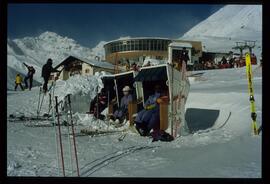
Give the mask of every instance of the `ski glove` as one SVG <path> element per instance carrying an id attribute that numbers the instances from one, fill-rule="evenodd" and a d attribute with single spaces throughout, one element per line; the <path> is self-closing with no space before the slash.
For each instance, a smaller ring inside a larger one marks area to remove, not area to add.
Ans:
<path id="1" fill-rule="evenodd" d="M 148 105 L 144 108 L 147 110 L 151 110 L 155 109 L 156 105 L 154 104 L 150 105 Z"/>

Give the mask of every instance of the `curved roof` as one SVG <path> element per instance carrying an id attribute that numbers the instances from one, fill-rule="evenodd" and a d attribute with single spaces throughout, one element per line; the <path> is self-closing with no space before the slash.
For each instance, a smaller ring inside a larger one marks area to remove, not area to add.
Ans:
<path id="1" fill-rule="evenodd" d="M 123 37 L 125 38 L 121 38 L 114 40 L 110 41 L 105 44 L 104 45 L 104 46 L 111 43 L 120 41 L 135 40 L 140 40 L 151 39 L 162 40 L 166 40 L 173 41 L 173 39 L 158 37 Z"/>

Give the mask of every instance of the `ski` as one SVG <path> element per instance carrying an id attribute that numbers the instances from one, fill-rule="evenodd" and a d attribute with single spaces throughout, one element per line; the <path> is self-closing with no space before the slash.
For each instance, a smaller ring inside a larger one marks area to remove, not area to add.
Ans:
<path id="1" fill-rule="evenodd" d="M 40 124 L 42 123 L 29 122 L 25 123 L 24 121 L 23 125 L 27 127 L 35 128 L 36 126 L 36 128 L 41 127 L 51 127 L 55 126 L 50 123 L 48 123 L 44 124 L 46 123 Z"/>
<path id="2" fill-rule="evenodd" d="M 94 130 L 86 129 L 81 129 L 80 133 L 84 134 L 85 135 L 94 135 L 105 134 L 120 133 L 124 131 L 122 130 L 123 131 L 117 130 L 111 130 L 113 131 L 105 130 L 101 130 L 95 129 L 97 130 L 92 129 Z"/>
<path id="3" fill-rule="evenodd" d="M 31 116 L 33 117 L 29 116 L 23 116 L 25 115 L 18 116 L 10 115 L 7 119 L 7 120 L 12 122 L 21 121 L 52 121 L 51 117 L 41 117 Z"/>
<path id="4" fill-rule="evenodd" d="M 258 129 L 256 119 L 257 116 L 255 106 L 254 91 L 253 87 L 253 83 L 252 78 L 253 78 L 252 73 L 252 69 L 251 62 L 250 53 L 246 53 L 246 71 L 248 83 L 249 99 L 250 103 L 250 107 L 252 123 L 252 131 L 254 135 L 258 135 Z"/>

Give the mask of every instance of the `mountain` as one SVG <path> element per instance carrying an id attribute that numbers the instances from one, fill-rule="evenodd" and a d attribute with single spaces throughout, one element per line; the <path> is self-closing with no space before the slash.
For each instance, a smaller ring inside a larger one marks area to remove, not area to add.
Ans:
<path id="1" fill-rule="evenodd" d="M 41 68 L 46 62 L 48 58 L 52 58 L 53 62 L 53 66 L 55 66 L 63 60 L 70 55 L 77 56 L 81 58 L 85 58 L 91 60 L 96 59 L 96 55 L 103 60 L 105 55 L 104 51 L 103 46 L 106 42 L 102 40 L 96 47 L 91 49 L 80 45 L 74 40 L 66 37 L 63 37 L 53 32 L 48 31 L 43 33 L 37 37 L 27 37 L 20 39 L 13 39 L 15 40 L 8 39 L 7 48 L 7 56 L 8 60 L 7 65 L 7 85 L 8 89 L 14 89 L 14 82 L 16 73 L 27 74 L 27 68 L 23 64 L 24 61 L 27 65 L 32 65 L 36 69 L 36 73 L 34 76 L 34 81 L 42 83 L 41 72 Z"/>
<path id="2" fill-rule="evenodd" d="M 231 50 L 236 45 L 235 41 L 251 40 L 256 41 L 256 45 L 254 49 L 254 53 L 258 56 L 260 56 L 262 45 L 262 5 L 226 5 L 206 19 L 201 22 L 195 26 L 190 30 L 183 35 L 180 39 L 189 40 L 195 40 L 202 41 L 203 46 L 206 51 L 222 52 L 227 52 Z"/>

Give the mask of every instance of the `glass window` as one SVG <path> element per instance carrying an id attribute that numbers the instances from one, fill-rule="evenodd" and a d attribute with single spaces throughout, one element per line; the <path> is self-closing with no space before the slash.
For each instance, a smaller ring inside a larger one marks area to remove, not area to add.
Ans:
<path id="1" fill-rule="evenodd" d="M 167 42 L 163 41 L 162 42 L 161 48 L 163 52 L 165 49 L 165 43 Z"/>
<path id="2" fill-rule="evenodd" d="M 139 50 L 139 40 L 135 40 L 135 50 Z"/>
<path id="3" fill-rule="evenodd" d="M 131 49 L 131 42 L 129 41 L 127 41 L 127 50 L 130 51 Z"/>
<path id="4" fill-rule="evenodd" d="M 112 54 L 114 51 L 114 44 L 112 44 L 111 46 Z"/>
<path id="5" fill-rule="evenodd" d="M 131 50 L 133 51 L 135 48 L 135 41 L 133 40 L 131 40 Z"/>
<path id="6" fill-rule="evenodd" d="M 154 50 L 154 40 L 150 40 L 150 50 Z"/>
<path id="7" fill-rule="evenodd" d="M 119 44 L 119 50 L 120 52 L 123 51 L 123 46 L 120 42 Z"/>
<path id="8" fill-rule="evenodd" d="M 147 50 L 147 40 L 143 40 L 143 50 Z"/>
<path id="9" fill-rule="evenodd" d="M 157 40 L 154 40 L 154 50 L 157 50 Z"/>
<path id="10" fill-rule="evenodd" d="M 119 52 L 119 42 L 116 42 L 116 52 Z"/>
<path id="11" fill-rule="evenodd" d="M 161 47 L 160 44 L 161 41 L 159 40 L 157 40 L 157 46 L 156 50 L 160 50 Z"/>

